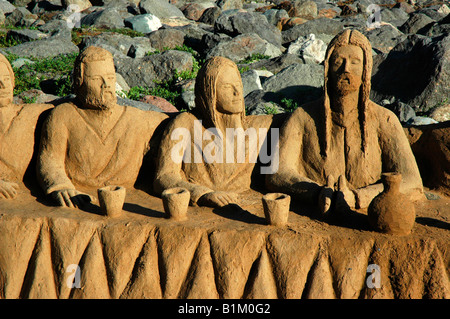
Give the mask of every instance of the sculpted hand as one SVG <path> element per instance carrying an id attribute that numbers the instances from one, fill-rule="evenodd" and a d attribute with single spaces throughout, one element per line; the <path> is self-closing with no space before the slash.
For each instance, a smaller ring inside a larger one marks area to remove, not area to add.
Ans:
<path id="1" fill-rule="evenodd" d="M 51 193 L 51 195 L 57 202 L 60 206 L 67 207 L 71 208 L 80 207 L 84 204 L 94 201 L 94 199 L 89 195 L 78 191 L 74 189 L 66 189 L 62 190 Z"/>
<path id="2" fill-rule="evenodd" d="M 334 191 L 334 177 L 330 174 L 327 178 L 327 185 L 322 187 L 322 188 L 319 194 L 318 202 L 319 210 L 321 215 L 327 215 L 330 209 L 332 201 L 332 199 Z"/>
<path id="3" fill-rule="evenodd" d="M 355 195 L 352 190 L 348 188 L 347 182 L 345 176 L 341 174 L 338 179 L 337 187 L 336 206 L 338 209 L 344 207 L 348 204 L 348 207 L 353 208 L 356 206 L 356 200 Z"/>
<path id="4" fill-rule="evenodd" d="M 229 192 L 217 191 L 218 192 L 214 192 L 208 193 L 204 195 L 198 200 L 198 204 L 201 206 L 217 207 L 221 207 L 225 206 L 229 204 L 236 203 L 238 202 L 238 195 L 234 193 Z"/>
<path id="5" fill-rule="evenodd" d="M 11 199 L 16 198 L 19 187 L 17 183 L 0 180 L 0 197 L 3 197 L 7 199 Z"/>

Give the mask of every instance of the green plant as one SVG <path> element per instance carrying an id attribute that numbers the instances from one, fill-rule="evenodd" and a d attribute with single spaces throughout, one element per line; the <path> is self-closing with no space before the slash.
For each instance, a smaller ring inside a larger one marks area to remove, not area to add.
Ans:
<path id="1" fill-rule="evenodd" d="M 35 96 L 32 97 L 22 96 L 22 101 L 27 104 L 31 104 L 36 103 L 37 97 Z"/>
<path id="2" fill-rule="evenodd" d="M 6 48 L 7 47 L 11 47 L 19 44 L 22 42 L 20 42 L 15 39 L 7 38 L 7 33 L 5 32 L 0 32 L 0 47 Z"/>
<path id="3" fill-rule="evenodd" d="M 239 67 L 238 69 L 240 73 L 243 73 L 248 71 L 249 69 L 249 67 L 247 66 L 243 67 Z"/>
<path id="4" fill-rule="evenodd" d="M 270 56 L 258 53 L 254 54 L 252 54 L 252 55 L 237 63 L 240 64 L 248 64 L 264 59 L 269 59 L 270 57 Z"/>
<path id="5" fill-rule="evenodd" d="M 298 108 L 299 104 L 292 99 L 284 98 L 279 102 L 281 102 L 281 106 L 288 112 L 292 113 L 294 110 Z"/>
<path id="6" fill-rule="evenodd" d="M 270 103 L 265 104 L 264 107 L 267 115 L 268 114 L 277 114 L 279 113 L 276 105 L 272 103 L 268 102 Z"/>
<path id="7" fill-rule="evenodd" d="M 128 28 L 112 28 L 112 29 L 92 27 L 93 26 L 86 26 L 84 25 L 79 28 L 73 28 L 71 32 L 72 36 L 72 42 L 77 45 L 81 43 L 82 39 L 86 36 L 94 36 L 106 32 L 116 33 L 126 35 L 132 37 L 140 37 L 145 36 L 145 34 Z"/>
<path id="8" fill-rule="evenodd" d="M 43 80 L 55 79 L 54 86 L 54 93 L 60 96 L 64 96 L 70 94 L 72 89 L 71 76 L 74 63 L 78 53 L 63 55 L 40 59 L 32 57 L 28 58 L 35 63 L 31 64 L 26 64 L 20 68 L 12 67 L 15 74 L 15 85 L 14 94 L 17 95 L 25 91 L 32 89 L 41 89 L 41 84 Z M 11 64 L 13 62 L 19 57 L 15 55 L 8 55 L 7 58 Z"/>

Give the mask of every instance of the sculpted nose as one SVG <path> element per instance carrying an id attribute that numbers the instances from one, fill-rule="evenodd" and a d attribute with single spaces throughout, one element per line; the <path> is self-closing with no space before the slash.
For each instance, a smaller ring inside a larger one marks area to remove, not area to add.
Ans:
<path id="1" fill-rule="evenodd" d="M 344 60 L 342 66 L 342 71 L 345 72 L 350 72 L 350 64 L 348 60 Z"/>

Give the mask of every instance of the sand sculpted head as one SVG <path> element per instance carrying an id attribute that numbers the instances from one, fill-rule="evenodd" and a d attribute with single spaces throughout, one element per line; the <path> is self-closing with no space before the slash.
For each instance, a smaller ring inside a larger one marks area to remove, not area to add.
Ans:
<path id="1" fill-rule="evenodd" d="M 82 107 L 102 110 L 107 109 L 117 101 L 115 90 L 116 77 L 114 63 L 112 54 L 108 50 L 92 46 L 84 50 L 77 58 L 75 62 L 73 77 L 73 88 L 78 100 Z"/>
<path id="2" fill-rule="evenodd" d="M 9 62 L 4 55 L 0 54 L 0 107 L 4 107 L 11 104 L 13 100 L 13 94 L 15 83 L 15 78 L 13 70 Z"/>
<path id="3" fill-rule="evenodd" d="M 205 125 L 212 127 L 216 127 L 218 122 L 218 117 L 223 116 L 220 114 L 240 114 L 243 119 L 245 115 L 245 108 L 242 82 L 239 71 L 235 63 L 224 57 L 217 56 L 207 60 L 198 73 L 195 86 L 195 99 L 197 116 L 203 120 Z"/>

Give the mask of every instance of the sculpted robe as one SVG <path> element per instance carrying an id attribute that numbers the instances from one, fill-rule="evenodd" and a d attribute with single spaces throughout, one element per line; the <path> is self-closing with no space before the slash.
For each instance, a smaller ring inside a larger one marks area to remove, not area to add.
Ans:
<path id="1" fill-rule="evenodd" d="M 208 140 L 203 141 L 202 145 L 195 141 L 194 122 L 198 120 L 195 116 L 189 113 L 180 113 L 167 127 L 161 142 L 154 185 L 156 193 L 160 193 L 165 189 L 175 187 L 183 187 L 188 189 L 191 194 L 191 204 L 196 204 L 199 198 L 205 194 L 215 191 L 226 191 L 238 193 L 244 192 L 250 189 L 252 178 L 256 163 L 249 162 L 248 138 L 246 144 L 246 154 L 244 163 L 237 163 L 237 154 L 234 153 L 234 163 L 227 163 L 225 158 L 222 163 L 213 162 L 207 164 L 201 154 L 205 147 L 212 141 Z M 186 128 L 190 134 L 190 138 L 181 152 L 186 156 L 186 149 L 190 148 L 190 163 L 185 160 L 179 163 L 175 162 L 172 158 L 172 150 L 178 146 L 182 138 L 172 139 L 172 133 L 178 128 Z M 243 130 L 250 128 L 255 128 L 258 134 L 260 128 L 266 129 L 266 133 L 273 122 L 273 116 L 265 115 L 260 115 L 256 116 L 246 116 Z M 200 164 L 195 162 L 195 148 L 199 152 L 201 160 Z M 261 151 L 256 143 L 256 156 Z M 202 135 L 206 129 L 202 125 L 201 130 Z M 262 139 L 264 140 L 267 136 L 263 134 Z M 235 146 L 238 142 L 235 138 Z"/>
<path id="2" fill-rule="evenodd" d="M 31 104 L 19 105 L 13 104 L 4 108 L 0 108 L 0 179 L 13 182 L 21 182 L 33 156 L 35 147 L 35 133 L 39 118 L 43 112 L 53 107 L 51 104 Z"/>
<path id="3" fill-rule="evenodd" d="M 332 111 L 331 120 L 330 148 L 327 156 L 322 155 L 320 147 L 324 144 L 323 127 L 324 123 L 323 112 L 323 100 L 318 100 L 298 108 L 286 122 L 280 130 L 280 168 L 276 174 L 267 176 L 266 182 L 269 189 L 285 192 L 289 194 L 294 194 L 306 201 L 316 204 L 320 188 L 327 183 L 327 176 L 332 175 L 336 180 L 341 174 L 346 177 L 349 187 L 357 191 L 357 201 L 360 207 L 367 207 L 373 197 L 383 189 L 380 179 L 382 172 L 398 172 L 402 174 L 403 181 L 401 191 L 410 194 L 414 199 L 423 197 L 421 177 L 413 154 L 405 134 L 399 121 L 394 113 L 372 102 L 368 102 L 367 119 L 367 151 L 363 152 L 361 146 L 361 135 L 357 109 L 345 119 Z"/>
<path id="4" fill-rule="evenodd" d="M 78 186 L 89 187 L 99 187 L 109 185 L 118 185 L 126 187 L 132 187 L 136 181 L 142 162 L 145 153 L 149 150 L 150 140 L 155 130 L 167 116 L 163 113 L 140 110 L 136 108 L 117 105 L 112 109 L 118 117 L 117 121 L 110 126 L 111 130 L 102 130 L 102 127 L 96 127 L 91 124 L 90 118 L 99 111 L 79 108 L 72 103 L 66 103 L 58 106 L 54 109 L 47 120 L 43 129 L 38 164 L 38 179 L 46 194 L 65 189 L 74 189 Z"/>

